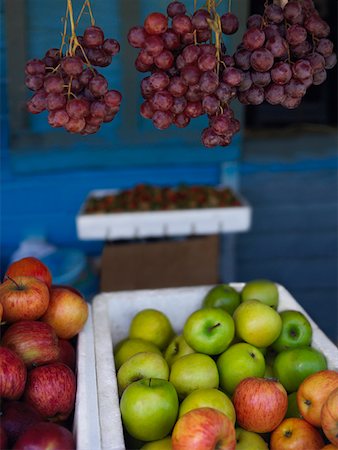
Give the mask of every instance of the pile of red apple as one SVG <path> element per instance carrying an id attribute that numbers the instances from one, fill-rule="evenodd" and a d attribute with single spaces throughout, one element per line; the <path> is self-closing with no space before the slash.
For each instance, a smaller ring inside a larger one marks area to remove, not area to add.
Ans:
<path id="1" fill-rule="evenodd" d="M 279 311 L 279 291 L 276 284 L 268 280 L 252 280 L 244 285 L 240 292 L 226 284 L 214 286 L 201 301 L 201 307 L 186 317 L 182 331 L 177 335 L 169 318 L 162 311 L 152 308 L 144 309 L 132 316 L 127 336 L 114 347 L 114 356 L 121 413 L 126 448 L 173 450 L 305 450 L 338 449 L 338 371 L 329 368 L 324 353 L 312 346 L 312 325 L 304 313 L 294 310 Z"/>
<path id="2" fill-rule="evenodd" d="M 0 353 L 0 387 L 1 407 L 0 448 L 20 450 L 29 448 L 37 450 L 50 449 L 72 450 L 77 447 L 71 430 L 76 394 L 76 337 L 88 319 L 88 306 L 82 295 L 75 289 L 69 286 L 52 285 L 52 276 L 47 266 L 37 258 L 27 257 L 10 264 L 0 286 L 0 314 L 1 330 Z"/>

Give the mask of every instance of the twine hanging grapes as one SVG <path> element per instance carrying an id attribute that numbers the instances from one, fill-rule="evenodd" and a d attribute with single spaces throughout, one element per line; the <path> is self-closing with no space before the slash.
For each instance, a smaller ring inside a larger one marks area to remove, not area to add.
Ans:
<path id="1" fill-rule="evenodd" d="M 25 85 L 35 93 L 27 103 L 27 108 L 30 113 L 37 114 L 48 110 L 48 124 L 53 127 L 62 127 L 69 132 L 84 135 L 96 133 L 103 123 L 112 121 L 119 110 L 122 97 L 118 90 L 108 90 L 108 80 L 94 67 L 106 67 L 110 65 L 113 57 L 120 51 L 120 45 L 115 39 L 105 38 L 102 29 L 96 26 L 91 6 L 90 0 L 85 0 L 76 20 L 74 14 L 72 0 L 66 0 L 66 12 L 63 21 L 63 29 L 60 48 L 53 48 L 48 50 L 42 59 L 34 59 L 27 62 L 25 69 L 26 76 Z M 86 12 L 90 18 L 90 25 L 84 31 L 83 37 L 77 34 L 78 27 Z"/>

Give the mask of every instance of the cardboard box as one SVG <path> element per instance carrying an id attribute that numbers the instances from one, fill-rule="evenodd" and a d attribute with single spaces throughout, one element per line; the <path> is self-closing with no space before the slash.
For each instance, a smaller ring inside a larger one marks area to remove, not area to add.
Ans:
<path id="1" fill-rule="evenodd" d="M 97 446 L 96 450 L 126 450 L 123 434 L 123 430 L 119 407 L 119 402 L 115 366 L 113 356 L 113 348 L 119 341 L 127 336 L 131 319 L 139 311 L 146 308 L 155 308 L 164 312 L 168 317 L 177 333 L 181 333 L 186 318 L 194 311 L 199 308 L 205 295 L 212 286 L 201 286 L 170 289 L 128 291 L 112 293 L 101 293 L 93 299 L 94 340 L 96 364 L 98 401 L 99 409 L 99 418 L 101 433 L 101 447 Z M 338 370 L 338 349 L 326 336 L 323 332 L 287 290 L 282 286 L 278 284 L 279 296 L 280 300 L 278 310 L 294 309 L 302 312 L 309 319 L 313 331 L 312 346 L 322 352 L 326 356 L 329 369 Z M 243 288 L 244 283 L 230 283 L 233 287 L 239 291 Z"/>
<path id="2" fill-rule="evenodd" d="M 179 239 L 165 239 L 142 241 L 125 241 L 109 243 L 105 245 L 102 256 L 101 269 L 101 283 L 100 287 L 102 292 L 141 289 L 152 289 L 169 287 L 190 286 L 209 284 L 217 284 L 219 279 L 219 235 L 210 235 L 208 236 L 190 237 Z"/>

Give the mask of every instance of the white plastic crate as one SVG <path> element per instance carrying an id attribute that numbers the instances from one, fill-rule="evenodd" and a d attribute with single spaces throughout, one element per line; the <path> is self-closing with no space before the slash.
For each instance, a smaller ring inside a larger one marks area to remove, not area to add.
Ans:
<path id="1" fill-rule="evenodd" d="M 92 315 L 92 308 L 89 304 L 89 314 L 88 319 L 84 327 L 80 332 L 78 336 L 77 347 L 77 390 L 74 415 L 73 432 L 76 442 L 77 450 L 100 450 L 101 429 L 99 423 L 98 404 L 97 395 L 95 362 L 94 341 Z"/>
<path id="2" fill-rule="evenodd" d="M 202 286 L 198 287 L 190 287 L 150 290 L 126 291 L 99 294 L 93 299 L 94 344 L 96 363 L 98 408 L 101 436 L 101 450 L 125 450 L 122 425 L 120 413 L 115 366 L 113 356 L 113 347 L 118 341 L 127 336 L 131 319 L 139 311 L 145 308 L 155 308 L 164 312 L 170 320 L 176 332 L 181 332 L 187 316 L 200 307 L 204 296 L 212 286 Z M 329 367 L 338 371 L 338 349 L 329 339 L 283 286 L 278 285 L 280 301 L 278 310 L 292 309 L 299 310 L 307 316 L 313 328 L 313 337 L 312 346 L 323 352 L 327 358 Z M 230 283 L 235 289 L 241 290 L 244 283 Z"/>
<path id="3" fill-rule="evenodd" d="M 131 239 L 151 237 L 162 237 L 196 235 L 241 232 L 247 231 L 251 225 L 251 208 L 246 200 L 234 191 L 235 196 L 239 199 L 242 205 L 217 208 L 208 208 L 162 211 L 129 212 L 123 213 L 112 213 L 84 214 L 85 202 L 76 218 L 77 235 L 80 240 L 94 240 L 99 239 L 104 240 Z M 87 198 L 92 197 L 100 197 L 119 191 L 96 190 L 89 193 Z"/>

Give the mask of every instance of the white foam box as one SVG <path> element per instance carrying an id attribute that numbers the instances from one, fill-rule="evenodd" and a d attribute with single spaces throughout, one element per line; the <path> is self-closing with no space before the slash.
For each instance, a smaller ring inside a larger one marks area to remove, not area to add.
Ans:
<path id="1" fill-rule="evenodd" d="M 168 317 L 177 333 L 181 332 L 185 321 L 189 314 L 199 308 L 205 295 L 212 286 L 200 286 L 149 290 L 125 291 L 98 294 L 94 299 L 93 304 L 94 344 L 96 362 L 98 409 L 101 437 L 100 441 L 102 450 L 126 450 L 120 413 L 115 366 L 113 356 L 113 348 L 116 343 L 127 336 L 130 322 L 135 314 L 145 308 L 153 308 L 163 311 Z M 300 311 L 306 315 L 312 325 L 313 333 L 312 346 L 324 353 L 327 359 L 329 368 L 338 370 L 338 349 L 329 339 L 287 290 L 283 286 L 278 285 L 280 300 L 278 310 L 292 309 Z M 240 291 L 245 283 L 229 283 L 236 289 Z"/>
<path id="2" fill-rule="evenodd" d="M 89 303 L 89 315 L 86 323 L 80 332 L 77 339 L 77 391 L 76 395 L 73 428 L 73 433 L 76 443 L 77 450 L 98 450 L 100 446 L 101 430 L 99 424 L 98 403 L 97 399 L 96 376 L 95 363 L 94 340 L 92 314 L 92 308 Z"/>
<path id="3" fill-rule="evenodd" d="M 134 239 L 152 237 L 164 237 L 194 235 L 204 235 L 222 233 L 245 232 L 251 227 L 251 208 L 247 201 L 234 191 L 235 196 L 239 199 L 242 205 L 217 208 L 208 208 L 162 211 L 151 211 L 137 212 L 85 214 L 84 210 L 87 199 L 76 218 L 77 237 L 82 240 L 101 240 Z M 89 193 L 87 197 L 101 197 L 108 194 L 117 193 L 117 190 L 94 190 Z"/>

